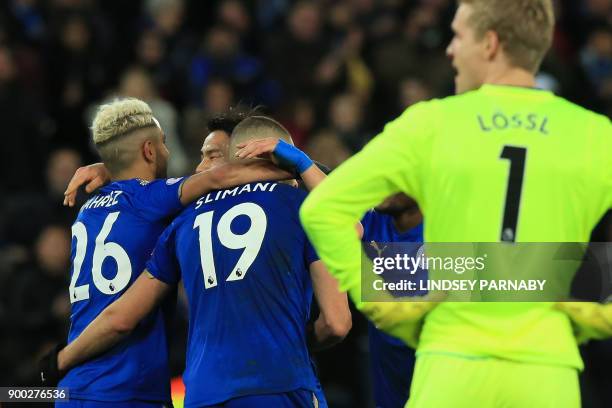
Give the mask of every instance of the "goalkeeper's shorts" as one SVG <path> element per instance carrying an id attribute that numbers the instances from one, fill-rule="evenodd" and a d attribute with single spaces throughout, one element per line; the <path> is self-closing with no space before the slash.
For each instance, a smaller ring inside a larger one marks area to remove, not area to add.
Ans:
<path id="1" fill-rule="evenodd" d="M 580 408 L 580 395 L 578 371 L 573 368 L 558 366 L 530 364 L 492 358 L 473 357 L 450 354 L 426 353 L 417 357 L 407 408 L 471 408 L 475 407 L 484 408 Z"/>

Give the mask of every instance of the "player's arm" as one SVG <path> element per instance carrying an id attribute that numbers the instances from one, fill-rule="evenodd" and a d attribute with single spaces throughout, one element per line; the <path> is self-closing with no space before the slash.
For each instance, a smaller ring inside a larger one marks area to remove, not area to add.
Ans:
<path id="1" fill-rule="evenodd" d="M 317 187 L 327 176 L 316 164 L 311 166 L 306 170 L 300 174 L 301 178 L 304 183 L 305 187 L 310 191 Z"/>
<path id="2" fill-rule="evenodd" d="M 248 161 L 227 163 L 193 175 L 187 178 L 183 183 L 180 194 L 180 200 L 183 205 L 189 204 L 207 192 L 231 187 L 252 182 L 274 180 L 279 180 L 288 179 L 292 177 L 290 173 L 280 169 L 269 162 L 260 160 L 254 161 Z"/>
<path id="3" fill-rule="evenodd" d="M 130 288 L 117 300 L 110 305 L 92 321 L 78 337 L 58 353 L 58 368 L 61 373 L 108 350 L 132 332 L 139 322 L 155 308 L 169 291 L 170 286 L 152 276 L 145 270 Z"/>
<path id="4" fill-rule="evenodd" d="M 361 245 L 354 232 L 354 227 L 368 209 L 374 207 L 390 195 L 402 191 L 416 200 L 422 208 L 425 215 L 427 208 L 423 199 L 422 188 L 425 182 L 432 141 L 431 105 L 421 103 L 410 108 L 399 118 L 387 125 L 382 133 L 371 142 L 360 152 L 342 164 L 315 189 L 308 196 L 301 207 L 300 214 L 303 226 L 318 254 L 328 268 L 331 274 L 338 279 L 342 290 L 346 290 L 359 287 L 361 264 Z"/>
<path id="5" fill-rule="evenodd" d="M 300 175 L 307 189 L 311 191 L 319 185 L 327 176 L 306 154 L 296 147 L 278 138 L 270 137 L 265 139 L 253 140 L 237 145 L 236 157 L 244 159 L 249 159 L 262 157 L 271 159 L 280 166 Z"/>
<path id="6" fill-rule="evenodd" d="M 180 192 L 180 200 L 183 205 L 188 204 L 209 191 L 231 187 L 251 182 L 288 179 L 292 177 L 290 173 L 282 170 L 268 162 L 262 161 L 247 161 L 222 165 L 191 176 L 184 180 Z M 85 185 L 86 192 L 90 193 L 111 181 L 111 176 L 102 162 L 78 168 L 64 193 L 64 205 L 74 206 L 77 193 L 79 187 Z"/>
<path id="7" fill-rule="evenodd" d="M 315 297 L 319 307 L 320 313 L 309 336 L 309 344 L 314 350 L 318 350 L 330 347 L 343 340 L 350 330 L 352 325 L 352 320 L 347 295 L 339 290 L 338 283 L 329 273 L 321 260 L 310 263 L 310 273 Z"/>
<path id="8" fill-rule="evenodd" d="M 103 186 L 111 181 L 111 175 L 103 163 L 97 163 L 86 166 L 79 167 L 71 179 L 64 193 L 64 200 L 63 204 L 71 207 L 74 206 L 78 189 L 80 186 L 85 185 L 85 192 L 90 193 Z"/>
<path id="9" fill-rule="evenodd" d="M 296 147 L 277 138 L 270 137 L 265 139 L 253 140 L 237 145 L 236 157 L 243 159 L 251 159 L 259 157 L 269 158 L 280 165 L 285 166 L 290 170 L 294 172 L 299 172 L 301 178 L 307 190 L 311 191 L 319 185 L 328 175 L 304 153 Z M 364 232 L 362 224 L 358 221 L 355 226 L 359 240 L 362 237 Z"/>

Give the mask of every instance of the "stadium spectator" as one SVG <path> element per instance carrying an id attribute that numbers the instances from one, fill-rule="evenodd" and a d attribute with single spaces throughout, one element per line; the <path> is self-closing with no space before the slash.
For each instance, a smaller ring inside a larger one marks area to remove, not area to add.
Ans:
<path id="1" fill-rule="evenodd" d="M 91 20 L 87 16 L 79 14 L 69 14 L 62 17 L 59 23 L 55 37 L 45 56 L 45 63 L 47 64 L 49 81 L 47 82 L 48 96 L 47 106 L 55 120 L 56 132 L 57 137 L 61 137 L 63 142 L 81 149 L 87 148 L 87 127 L 86 118 L 84 114 L 89 102 L 101 96 L 101 91 L 109 85 L 108 71 L 109 67 L 104 62 L 107 57 L 106 50 L 101 40 L 93 28 Z"/>
<path id="2" fill-rule="evenodd" d="M 60 224 L 69 227 L 78 209 L 63 207 L 62 202 L 63 192 L 74 171 L 81 165 L 81 156 L 75 151 L 71 149 L 57 149 L 49 154 L 44 175 L 40 178 L 44 181 L 44 187 L 40 189 L 15 193 L 1 201 L 3 205 L 0 220 L 2 235 L 10 247 L 19 254 L 21 250 L 28 248 L 40 233 L 41 227 L 51 222 Z M 78 195 L 76 199 L 79 206 L 83 201 L 83 195 Z"/>
<path id="3" fill-rule="evenodd" d="M 261 61 L 257 58 L 247 54 L 242 50 L 238 35 L 234 30 L 226 26 L 218 25 L 210 29 L 201 48 L 192 59 L 190 66 L 190 82 L 192 90 L 196 90 L 194 97 L 200 99 L 200 90 L 205 88 L 213 78 L 221 78 L 231 83 L 240 95 L 251 101 L 257 94 L 256 81 L 262 79 L 263 69 Z"/>
<path id="4" fill-rule="evenodd" d="M 234 89 L 230 83 L 222 79 L 212 78 L 209 82 L 202 90 L 201 97 L 198 103 L 191 104 L 185 111 L 183 118 L 183 125 L 185 137 L 186 150 L 191 166 L 190 168 L 195 168 L 200 159 L 200 150 L 203 138 L 207 133 L 207 122 L 211 119 L 224 113 L 229 111 L 234 102 Z"/>
<path id="5" fill-rule="evenodd" d="M 281 122 L 287 129 L 292 136 L 293 141 L 298 148 L 303 148 L 308 141 L 316 125 L 316 116 L 313 104 L 309 99 L 296 99 L 285 107 L 285 109 L 280 111 Z"/>
<path id="6" fill-rule="evenodd" d="M 433 91 L 429 85 L 423 79 L 412 77 L 408 77 L 399 82 L 399 99 L 398 104 L 400 109 L 398 114 L 402 112 L 409 107 L 419 102 L 430 99 L 433 95 Z"/>
<path id="7" fill-rule="evenodd" d="M 323 63 L 322 59 L 328 52 L 329 46 L 323 30 L 319 6 L 315 2 L 301 1 L 294 4 L 287 18 L 287 28 L 273 34 L 270 39 L 266 40 L 265 61 L 272 77 L 280 82 L 284 99 L 291 100 L 297 97 L 316 97 L 316 81 L 315 74 Z"/>
<path id="8" fill-rule="evenodd" d="M 330 119 L 330 126 L 329 131 L 335 135 L 352 153 L 358 152 L 370 138 L 365 129 L 363 104 L 358 96 L 350 94 L 339 94 L 331 101 L 329 113 Z"/>
<path id="9" fill-rule="evenodd" d="M 352 153 L 336 133 L 327 130 L 323 130 L 312 137 L 308 142 L 306 146 L 305 151 L 315 160 L 325 164 L 332 169 L 334 169 L 351 156 Z"/>
<path id="10" fill-rule="evenodd" d="M 43 160 L 46 144 L 42 137 L 41 124 L 43 116 L 32 97 L 22 83 L 19 72 L 12 50 L 8 46 L 0 45 L 0 120 L 3 127 L 4 145 L 0 152 L 0 169 L 2 176 L 0 183 L 0 190 L 15 192 L 41 188 L 40 177 L 42 170 L 41 164 Z"/>
<path id="11" fill-rule="evenodd" d="M 151 27 L 156 30 L 165 38 L 171 39 L 181 31 L 184 14 L 184 2 L 181 0 L 147 0 L 145 4 L 146 11 L 151 20 Z"/>
<path id="12" fill-rule="evenodd" d="M 217 11 L 218 21 L 224 25 L 230 28 L 238 35 L 241 44 L 241 48 L 248 52 L 253 52 L 258 51 L 257 36 L 253 29 L 252 17 L 248 12 L 244 3 L 238 0 L 224 0 L 220 2 Z"/>
<path id="13" fill-rule="evenodd" d="M 582 65 L 593 87 L 596 91 L 598 95 L 605 103 L 608 107 L 612 105 L 612 28 L 609 26 L 600 26 L 594 28 L 588 38 L 586 46 L 583 50 L 580 57 Z M 607 114 L 612 115 L 612 111 L 608 110 Z"/>
<path id="14" fill-rule="evenodd" d="M 70 246 L 70 236 L 67 226 L 50 224 L 42 229 L 32 249 L 34 261 L 29 261 L 17 266 L 5 283 L 10 290 L 7 294 L 7 329 L 16 334 L 8 349 L 12 355 L 11 360 L 15 363 L 14 372 L 17 383 L 24 384 L 32 383 L 39 379 L 33 359 L 37 358 L 53 344 L 60 342 L 66 331 L 70 311 L 69 300 L 65 289 L 68 283 L 65 272 L 69 266 Z"/>

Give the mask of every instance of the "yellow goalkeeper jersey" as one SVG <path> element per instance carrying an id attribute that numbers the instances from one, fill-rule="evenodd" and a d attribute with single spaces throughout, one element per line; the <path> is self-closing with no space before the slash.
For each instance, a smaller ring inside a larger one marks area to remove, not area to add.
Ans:
<path id="1" fill-rule="evenodd" d="M 335 170 L 306 200 L 301 211 L 304 227 L 319 255 L 345 291 L 358 286 L 360 279 L 360 246 L 354 232 L 354 225 L 364 212 L 392 194 L 401 191 L 416 199 L 425 217 L 425 242 L 587 242 L 594 226 L 612 205 L 612 129 L 609 119 L 573 104 L 546 91 L 519 87 L 484 85 L 480 89 L 452 97 L 420 103 L 409 108 L 359 153 Z M 419 343 L 418 353 L 435 352 L 490 356 L 533 363 L 554 364 L 583 368 L 568 318 L 549 303 L 448 303 L 442 304 L 427 315 Z"/>

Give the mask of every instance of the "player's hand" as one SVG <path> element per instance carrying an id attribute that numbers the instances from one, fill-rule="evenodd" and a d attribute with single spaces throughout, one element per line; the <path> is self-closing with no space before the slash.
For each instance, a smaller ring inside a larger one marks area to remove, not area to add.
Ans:
<path id="1" fill-rule="evenodd" d="M 58 364 L 58 355 L 65 345 L 66 344 L 58 344 L 41 359 L 39 363 L 39 369 L 41 385 L 45 387 L 56 387 L 59 382 L 63 376 L 59 369 Z"/>
<path id="2" fill-rule="evenodd" d="M 102 162 L 78 168 L 70 181 L 64 194 L 64 198 L 63 205 L 73 207 L 75 203 L 78 188 L 85 184 L 85 191 L 89 193 L 106 184 L 110 181 L 110 174 Z"/>
<path id="3" fill-rule="evenodd" d="M 287 168 L 300 174 L 304 172 L 314 164 L 312 160 L 303 152 L 294 146 L 284 141 L 277 138 L 272 137 L 251 141 L 236 145 L 239 149 L 236 153 L 237 157 L 245 159 L 258 157 L 268 158 L 281 167 Z"/>
<path id="4" fill-rule="evenodd" d="M 260 158 L 273 159 L 272 154 L 278 144 L 280 139 L 272 137 L 250 141 L 241 143 L 236 146 L 238 149 L 236 153 L 236 157 L 244 159 L 255 158 Z"/>
<path id="5" fill-rule="evenodd" d="M 578 343 L 580 344 L 592 339 L 604 339 L 612 337 L 612 305 L 606 305 L 594 302 L 559 302 L 555 304 L 555 308 L 565 313 L 570 319 L 573 325 L 576 338 Z"/>
<path id="6" fill-rule="evenodd" d="M 422 297 L 415 297 L 408 301 L 380 302 L 364 302 L 359 305 L 359 309 L 372 321 L 377 328 L 386 332 L 402 340 L 411 347 L 416 348 L 418 344 L 422 327 L 427 314 L 436 307 L 445 299 L 445 293 L 436 293 Z"/>

